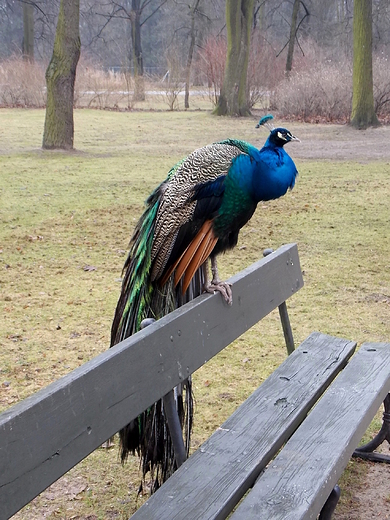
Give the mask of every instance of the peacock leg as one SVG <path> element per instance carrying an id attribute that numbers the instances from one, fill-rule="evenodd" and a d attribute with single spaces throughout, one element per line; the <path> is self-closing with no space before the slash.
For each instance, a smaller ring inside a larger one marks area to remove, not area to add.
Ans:
<path id="1" fill-rule="evenodd" d="M 206 292 L 213 293 L 216 291 L 220 292 L 222 296 L 225 300 L 228 305 L 232 305 L 232 293 L 231 284 L 227 282 L 219 280 L 217 261 L 215 256 L 211 255 L 210 257 L 211 263 L 211 270 L 213 277 L 211 283 L 208 280 L 207 272 L 207 268 L 205 265 L 205 282 L 204 289 Z"/>

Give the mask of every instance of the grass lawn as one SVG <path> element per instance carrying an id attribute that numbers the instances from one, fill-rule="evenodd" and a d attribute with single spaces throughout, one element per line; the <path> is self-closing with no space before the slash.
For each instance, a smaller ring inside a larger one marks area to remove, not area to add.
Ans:
<path id="1" fill-rule="evenodd" d="M 132 229 L 142 210 L 144 200 L 176 161 L 197 147 L 228 137 L 237 137 L 261 146 L 268 134 L 265 129 L 255 130 L 256 119 L 213 118 L 208 112 L 117 112 L 82 110 L 75 111 L 75 151 L 71 153 L 41 151 L 44 110 L 0 110 L 0 298 L 3 316 L 0 325 L 0 412 L 108 348 L 111 322 L 119 293 L 121 271 Z M 300 172 L 295 190 L 278 201 L 261 204 L 249 224 L 242 230 L 237 248 L 219 259 L 220 274 L 225 279 L 262 257 L 262 249 L 297 242 L 306 286 L 287 303 L 296 342 L 301 342 L 313 329 L 358 341 L 389 341 L 390 287 L 390 189 L 389 185 L 390 153 L 370 158 L 370 142 L 374 145 L 386 129 L 357 133 L 345 127 L 285 123 L 288 128 L 303 141 L 287 147 Z M 277 310 L 265 319 L 195 374 L 196 415 L 193 442 L 194 450 L 287 356 Z M 127 518 L 143 500 L 137 494 L 140 478 L 137 459 L 121 466 L 116 448 L 107 451 L 98 449 L 14 518 L 83 518 L 96 519 Z M 368 143 L 360 147 L 356 135 Z M 371 429 L 379 428 L 376 420 Z"/>

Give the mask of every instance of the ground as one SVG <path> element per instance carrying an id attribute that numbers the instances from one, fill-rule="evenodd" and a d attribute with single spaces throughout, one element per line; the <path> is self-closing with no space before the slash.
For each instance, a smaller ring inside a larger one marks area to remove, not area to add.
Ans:
<path id="1" fill-rule="evenodd" d="M 359 131 L 346 127 L 342 127 L 343 139 L 340 139 L 341 132 L 339 127 L 331 126 L 325 134 L 327 146 L 323 146 L 324 133 L 322 125 L 317 132 L 315 126 L 310 126 L 311 138 L 302 136 L 302 144 L 293 153 L 305 158 L 313 159 L 317 158 L 346 160 L 357 159 L 364 161 L 375 159 L 390 159 L 390 146 L 383 146 L 385 142 L 390 142 L 390 127 L 381 127 L 375 130 Z M 333 518 L 337 520 L 367 520 L 372 518 L 385 519 L 390 519 L 390 465 L 366 462 L 360 463 L 368 467 L 367 472 L 361 481 L 351 493 L 348 510 L 337 508 Z M 387 442 L 379 450 L 390 455 L 389 446 Z"/>
<path id="2" fill-rule="evenodd" d="M 292 193 L 294 198 L 287 199 L 274 206 L 270 205 L 262 208 L 264 214 L 269 213 L 273 223 L 278 219 L 278 207 L 284 208 L 284 211 L 293 212 L 295 229 L 301 248 L 301 242 L 306 271 L 305 292 L 309 297 L 314 295 L 321 305 L 336 290 L 334 286 L 329 290 L 326 280 L 318 280 L 319 287 L 317 289 L 312 282 L 314 278 L 314 261 L 309 254 L 312 252 L 305 243 L 313 247 L 314 237 L 310 235 L 310 228 L 314 228 L 313 236 L 317 229 L 324 235 L 328 233 L 332 235 L 332 240 L 322 246 L 321 236 L 316 243 L 322 255 L 324 251 L 329 251 L 329 244 L 340 246 L 340 257 L 349 260 L 348 253 L 346 251 L 350 249 L 350 242 L 340 243 L 348 235 L 341 226 L 342 218 L 334 215 L 334 221 L 325 221 L 326 214 L 338 211 L 343 202 L 350 202 L 345 211 L 352 211 L 355 206 L 356 214 L 347 220 L 349 227 L 354 225 L 354 219 L 365 214 L 361 210 L 379 200 L 385 189 L 385 177 L 382 178 L 369 197 L 366 196 L 367 191 L 366 176 L 369 178 L 370 172 L 366 164 L 377 160 L 378 164 L 370 167 L 377 170 L 382 169 L 386 175 L 386 181 L 388 183 L 388 173 L 390 173 L 390 127 L 386 126 L 359 132 L 344 125 L 302 125 L 293 122 L 284 124 L 303 141 L 299 144 L 289 144 L 289 151 L 295 160 L 302 160 L 303 166 L 298 180 L 297 190 Z M 61 325 L 54 322 L 54 333 L 58 343 L 63 335 L 64 351 L 66 354 L 66 367 L 64 362 L 65 355 L 58 351 L 58 357 L 52 360 L 46 373 L 49 380 L 53 371 L 53 377 L 58 377 L 86 360 L 88 355 L 96 355 L 95 346 L 100 349 L 107 348 L 107 332 L 110 324 L 105 323 L 101 325 L 101 330 L 97 330 L 99 323 L 96 322 L 87 329 L 77 324 L 82 321 L 81 318 L 71 322 L 72 312 L 76 315 L 88 309 L 90 293 L 100 290 L 101 297 L 107 298 L 107 294 L 111 294 L 117 282 L 128 238 L 128 224 L 119 219 L 119 212 L 116 214 L 113 208 L 113 225 L 103 227 L 104 231 L 116 235 L 122 233 L 119 239 L 98 236 L 99 229 L 111 215 L 111 209 L 105 213 L 92 207 L 88 208 L 89 212 L 82 212 L 77 205 L 77 200 L 72 201 L 70 209 L 65 206 L 64 219 L 68 229 L 79 218 L 83 229 L 83 235 L 73 235 L 69 238 L 52 215 L 47 220 L 50 224 L 41 233 L 41 228 L 37 228 L 39 231 L 19 237 L 13 227 L 12 230 L 24 247 L 17 248 L 17 255 L 24 254 L 22 249 L 26 249 L 29 255 L 33 249 L 43 248 L 43 253 L 46 253 L 45 246 L 50 243 L 51 232 L 53 244 L 59 236 L 69 248 L 73 247 L 72 253 L 78 254 L 73 264 L 67 259 L 61 269 L 54 268 L 57 264 L 53 263 L 52 271 L 54 272 L 55 282 L 61 297 L 62 288 L 59 284 L 63 277 L 68 279 L 70 270 L 81 285 L 85 278 L 85 290 L 84 293 L 81 286 L 77 294 L 69 297 L 69 291 L 73 289 L 67 286 L 63 293 L 66 295 L 65 309 L 54 315 L 54 319 L 57 319 L 57 314 L 62 317 Z M 97 512 L 97 501 L 109 494 L 108 491 L 116 486 L 116 478 L 103 472 L 107 465 L 106 457 L 110 457 L 111 466 L 115 469 L 118 466 L 118 475 L 123 474 L 123 470 L 117 462 L 116 448 L 108 451 L 98 450 L 94 455 L 97 458 L 105 459 L 95 472 L 98 474 L 92 482 L 98 482 L 91 485 L 82 473 L 88 471 L 92 479 L 94 466 L 89 467 L 86 459 L 83 469 L 73 470 L 66 475 L 43 493 L 38 501 L 34 501 L 35 505 L 29 510 L 25 509 L 15 516 L 15 519 L 25 520 L 38 520 L 42 518 L 61 518 L 61 519 L 98 520 L 98 518 L 127 518 L 124 514 L 121 516 L 119 504 L 130 502 L 130 493 L 135 493 L 138 488 L 133 484 L 112 494 L 113 497 L 103 516 Z M 139 156 L 135 153 L 129 154 L 129 143 L 124 144 L 120 141 L 121 135 L 117 135 L 111 127 L 106 127 L 111 118 L 117 124 L 118 119 L 122 125 L 129 118 L 126 113 L 118 116 L 116 113 L 81 111 L 77 113 L 77 118 L 83 117 L 87 122 L 84 125 L 86 137 L 78 135 L 77 147 L 84 151 L 77 152 L 71 156 L 72 164 L 69 159 L 69 164 L 76 168 L 75 161 L 84 161 L 87 156 L 86 149 L 90 155 L 92 161 L 94 158 L 92 152 L 101 153 L 92 146 L 106 146 L 105 138 L 111 147 L 114 141 L 120 151 L 117 155 L 120 156 L 128 152 L 128 161 L 135 161 L 133 167 L 142 161 L 142 155 L 149 153 L 153 158 L 160 153 L 157 171 L 165 171 L 168 166 L 171 166 L 172 156 L 172 146 L 176 154 L 176 138 L 170 137 L 169 128 L 159 134 L 155 145 L 146 142 L 149 125 L 153 124 L 153 135 L 157 126 L 154 121 L 149 122 L 150 114 L 140 114 L 140 121 L 128 130 L 127 137 L 135 151 L 140 150 Z M 323 306 L 321 306 L 322 322 L 320 321 L 321 315 L 310 309 L 316 317 L 315 326 L 318 330 L 323 330 L 324 325 L 331 326 L 328 315 L 334 315 L 334 306 L 344 310 L 347 301 L 355 305 L 355 309 L 363 309 L 365 313 L 369 306 L 375 307 L 377 314 L 360 322 L 359 321 L 349 324 L 347 318 L 345 323 L 339 318 L 339 323 L 333 325 L 338 328 L 325 330 L 331 334 L 340 332 L 343 337 L 350 337 L 361 343 L 369 338 L 375 341 L 388 341 L 388 306 L 390 302 L 386 279 L 376 283 L 374 293 L 375 272 L 361 260 L 362 267 L 359 265 L 359 268 L 370 276 L 365 280 L 366 286 L 358 287 L 358 283 L 362 280 L 349 275 L 347 283 L 342 291 L 338 291 L 337 299 L 329 300 L 330 312 Z M 374 464 L 353 461 L 350 465 L 351 480 L 346 480 L 342 487 L 344 495 L 334 517 L 336 520 L 366 520 L 371 518 L 390 519 L 390 465 Z M 195 143 L 211 142 L 213 139 L 226 137 L 226 135 L 242 136 L 252 141 L 252 134 L 245 134 L 247 126 L 253 132 L 252 122 L 248 125 L 248 120 L 222 120 L 214 123 L 210 132 L 210 125 L 207 120 L 205 122 L 208 126 L 197 131 L 197 125 L 204 120 L 202 114 L 183 114 L 168 115 L 174 126 L 177 118 L 184 135 L 180 136 L 180 154 L 186 153 L 187 149 L 192 149 Z M 49 382 L 43 379 L 43 371 L 40 365 L 34 372 L 35 366 L 30 359 L 19 359 L 15 371 L 4 372 L 2 389 L 5 396 L 12 393 L 18 381 L 20 391 L 29 391 L 38 378 L 42 378 L 42 386 Z M 14 291 L 4 299 L 4 305 L 11 310 L 11 307 L 20 308 L 23 302 L 23 309 L 28 309 L 29 305 L 43 311 L 50 306 L 47 301 L 47 294 L 40 292 L 34 286 L 39 287 L 40 277 L 47 267 L 36 260 L 35 279 L 31 281 L 32 296 L 21 291 Z M 25 120 L 20 119 L 15 127 L 4 125 L 7 130 L 1 140 L 7 143 L 3 150 L 0 147 L 0 152 L 4 157 L 10 154 L 12 161 L 8 161 L 8 165 L 14 161 L 15 154 L 11 155 L 9 142 L 15 131 L 15 144 L 11 151 L 19 147 L 24 154 L 24 146 L 30 147 L 34 152 L 27 159 L 39 160 L 42 154 L 39 149 L 40 142 L 20 144 L 21 134 L 28 140 L 31 129 L 27 126 L 27 117 L 42 117 L 42 113 L 26 111 L 26 127 L 30 132 L 21 132 Z M 23 346 L 26 349 L 35 339 L 36 343 L 51 342 L 53 336 L 53 330 L 47 325 L 47 338 L 39 335 L 45 332 L 45 327 L 38 326 L 19 335 L 18 331 L 8 334 L 4 341 L 11 354 L 19 356 Z M 212 393 L 216 376 L 204 376 L 204 381 L 200 379 L 199 388 L 196 390 L 200 409 L 201 399 L 214 403 L 215 397 Z M 360 181 L 348 178 L 348 172 L 342 172 L 346 179 L 340 179 L 334 173 L 334 161 L 340 160 L 336 167 L 338 174 L 341 171 L 341 161 L 347 161 L 354 166 L 347 166 L 355 168 L 355 163 L 362 167 L 359 171 Z M 21 161 L 17 178 L 15 174 L 14 188 L 27 193 L 26 188 L 30 186 L 27 176 L 23 173 L 28 170 L 28 165 Z M 288 234 L 282 235 L 282 224 L 267 231 L 261 239 L 267 244 L 267 241 L 286 243 L 286 236 L 290 238 Z M 315 198 L 308 199 L 311 189 L 323 197 L 324 192 L 329 196 L 332 191 L 341 196 L 329 208 L 324 201 Z M 247 230 L 247 234 L 243 233 L 242 246 L 236 250 L 235 256 L 238 257 L 250 250 L 251 227 Z M 216 427 L 215 424 L 221 424 L 219 417 L 207 416 L 202 422 L 208 427 L 202 429 L 206 436 Z M 115 178 L 115 167 L 111 167 L 113 177 L 110 187 L 116 198 L 119 198 L 124 185 Z M 58 197 L 59 202 L 62 202 L 55 185 L 44 191 L 41 200 L 44 206 L 51 198 Z M 240 398 L 238 389 L 233 386 L 228 388 L 230 393 L 219 394 L 233 398 L 219 400 L 230 402 L 233 409 L 235 400 Z M 51 159 L 56 169 L 72 180 L 66 172 L 68 171 L 68 163 L 65 166 L 58 161 L 58 165 L 54 164 L 57 158 L 61 159 L 60 154 L 51 154 Z M 98 181 L 94 192 L 89 184 L 81 187 L 102 198 L 106 197 L 107 190 L 102 189 Z M 372 232 L 377 230 L 370 230 L 376 242 L 371 246 L 370 254 L 380 254 L 375 252 L 374 247 L 386 250 L 379 239 L 383 236 Z M 390 221 L 389 214 L 377 220 L 372 214 L 365 220 L 370 224 Z M 95 249 L 100 249 L 111 260 L 107 264 L 111 271 L 100 257 L 94 257 Z M 310 161 L 323 162 L 327 165 L 325 170 L 315 170 L 312 165 L 306 166 Z M 243 373 L 250 368 L 250 355 L 243 351 L 242 358 L 248 362 L 241 362 L 244 367 Z M 81 514 L 76 505 L 83 502 L 90 507 L 90 513 Z M 307 332 L 302 324 L 299 333 L 302 340 L 312 329 L 313 323 L 307 324 L 310 328 Z M 104 271 L 111 275 L 102 281 L 102 287 L 98 287 L 99 280 L 97 276 Z M 91 238 L 85 243 L 86 228 L 92 237 L 96 236 L 99 248 L 95 245 Z M 306 224 L 309 227 L 307 238 L 298 236 Z M 116 150 L 109 149 L 111 165 L 114 159 Z M 331 183 L 323 182 L 320 187 L 320 175 L 327 176 L 326 181 L 331 180 Z M 50 357 L 50 350 L 43 350 L 43 355 L 47 361 Z M 61 498 L 65 497 L 66 509 L 60 509 Z M 47 254 L 47 263 L 51 267 L 51 248 Z M 91 352 L 80 351 L 87 344 L 91 346 Z M 188 117 L 188 135 L 184 130 L 185 118 Z M 91 309 L 88 323 L 92 323 L 95 317 Z M 61 253 L 61 240 L 58 239 L 58 251 L 55 252 L 59 255 Z M 332 258 L 326 258 L 328 274 Z M 86 269 L 92 264 L 99 267 L 94 271 Z M 168 116 L 160 117 L 158 123 L 163 124 L 163 120 L 168 119 Z M 361 251 L 362 244 L 357 244 L 356 255 Z M 386 453 L 390 453 L 388 444 L 382 448 Z M 261 129 L 259 134 L 263 140 L 266 132 Z M 83 265 L 84 256 L 80 256 L 80 250 L 88 258 Z M 321 214 L 321 225 L 314 229 Z M 155 147 L 160 143 L 161 149 L 157 154 Z M 10 266 L 6 265 L 4 272 L 11 272 Z M 315 172 L 316 177 L 310 176 L 310 168 Z M 201 442 L 200 433 L 197 433 L 196 441 Z M 104 154 L 102 152 L 98 160 L 104 161 Z M 134 214 L 139 214 L 140 208 L 137 205 Z M 382 262 L 382 266 L 388 266 L 388 259 Z M 264 354 L 265 365 L 270 359 Z M 17 112 L 12 112 L 12 119 L 17 117 Z M 107 240 L 110 245 L 105 246 L 102 240 Z M 364 198 L 364 203 L 357 198 L 358 195 Z M 54 232 L 51 228 L 59 227 L 59 231 Z M 202 396 L 206 387 L 209 394 Z M 292 307 L 292 312 L 297 312 L 299 309 Z M 27 192 L 31 199 L 34 192 Z M 51 318 L 51 310 L 48 310 L 49 321 Z M 166 158 L 167 165 L 160 164 Z M 371 263 L 375 262 L 377 257 L 371 258 Z M 232 272 L 236 272 L 236 266 L 232 266 Z M 31 272 L 25 272 L 28 280 Z M 324 271 L 322 264 L 317 269 Z M 109 513 L 109 507 L 113 508 L 112 513 Z M 137 130 L 141 124 L 142 132 Z M 145 170 L 152 176 L 151 170 Z M 98 177 L 94 170 L 94 179 Z M 381 271 L 381 262 L 377 271 Z M 248 265 L 245 257 L 244 265 Z M 10 327 L 15 325 L 9 321 Z M 139 190 L 143 197 L 144 191 Z M 122 207 L 127 208 L 122 201 Z M 42 359 L 37 360 L 42 365 Z M 99 166 L 102 169 L 108 166 Z M 94 276 L 92 283 L 89 280 Z M 82 269 L 81 266 L 85 265 L 86 268 Z M 69 185 L 64 185 L 67 190 Z M 310 217 L 305 220 L 305 215 Z M 87 170 L 91 176 L 91 170 Z M 280 357 L 285 353 L 278 354 Z M 225 257 L 225 268 L 227 264 Z M 104 124 L 100 120 L 103 118 Z"/>
<path id="3" fill-rule="evenodd" d="M 390 159 L 390 147 L 384 144 L 390 142 L 390 126 L 384 126 L 373 129 L 363 130 L 358 131 L 346 125 L 306 125 L 297 137 L 301 138 L 301 143 L 291 151 L 291 147 L 295 144 L 290 144 L 290 151 L 295 157 L 316 160 L 327 159 L 332 160 L 337 159 L 345 161 L 353 160 L 368 161 Z"/>
<path id="4" fill-rule="evenodd" d="M 362 461 L 358 464 L 363 466 L 366 471 L 364 476 L 357 485 L 350 490 L 350 497 L 347 504 L 337 508 L 333 518 L 335 520 L 347 520 L 390 519 L 390 497 L 389 493 L 390 485 L 390 464 L 366 462 Z M 389 445 L 386 442 L 377 451 L 390 455 Z"/>

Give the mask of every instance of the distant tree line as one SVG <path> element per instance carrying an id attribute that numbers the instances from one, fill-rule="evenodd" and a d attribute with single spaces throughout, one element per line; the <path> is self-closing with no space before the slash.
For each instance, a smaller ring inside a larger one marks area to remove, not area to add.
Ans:
<path id="1" fill-rule="evenodd" d="M 226 36 L 225 0 L 119 0 L 80 0 L 80 34 L 82 54 L 87 55 L 105 68 L 126 67 L 154 70 L 163 75 L 166 71 L 166 55 L 173 47 L 179 52 L 184 66 L 187 62 L 189 47 L 191 43 L 191 34 L 195 34 L 194 59 L 210 36 Z M 260 30 L 274 50 L 276 56 L 291 43 L 295 44 L 295 52 L 300 53 L 300 41 L 310 38 L 330 60 L 337 60 L 342 54 L 352 56 L 353 0 L 278 0 L 254 0 L 252 25 L 254 30 Z M 35 58 L 49 61 L 52 53 L 60 0 L 0 0 L 0 59 L 25 52 L 32 53 Z M 390 0 L 372 0 L 373 32 L 373 52 L 388 52 L 390 45 Z M 294 41 L 291 37 L 293 10 L 298 9 L 296 23 L 299 27 Z M 24 23 L 27 19 L 27 33 L 24 29 Z M 31 45 L 31 33 L 34 39 Z"/>
<path id="2" fill-rule="evenodd" d="M 388 0 L 325 0 L 319 3 L 312 0 L 281 0 L 276 3 L 270 0 L 74 0 L 0 0 L 0 59 L 19 52 L 27 60 L 51 58 L 46 72 L 47 92 L 47 105 L 43 146 L 47 148 L 73 148 L 73 100 L 76 69 L 81 51 L 106 68 L 119 67 L 134 72 L 134 99 L 144 100 L 144 72 L 146 64 L 163 70 L 173 62 L 172 55 L 183 64 L 182 68 L 185 72 L 185 106 L 189 107 L 189 85 L 194 54 L 202 52 L 211 37 L 226 39 L 226 60 L 223 80 L 214 113 L 218 115 L 246 115 L 250 113 L 251 89 L 248 85 L 247 77 L 253 34 L 261 34 L 262 39 L 274 50 L 275 62 L 286 49 L 285 77 L 288 78 L 294 67 L 295 53 L 303 53 L 300 41 L 308 38 L 331 61 L 353 53 L 353 101 L 351 123 L 359 128 L 378 123 L 374 109 L 372 69 L 372 49 L 387 55 L 390 41 L 388 26 L 390 9 Z"/>

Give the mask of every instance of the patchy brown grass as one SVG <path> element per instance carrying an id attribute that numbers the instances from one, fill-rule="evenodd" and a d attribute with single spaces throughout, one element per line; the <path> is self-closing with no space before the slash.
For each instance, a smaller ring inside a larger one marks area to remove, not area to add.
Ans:
<path id="1" fill-rule="evenodd" d="M 108 348 L 110 326 L 120 287 L 120 275 L 130 234 L 142 210 L 143 200 L 177 160 L 199 146 L 227 137 L 242 138 L 260 146 L 267 136 L 265 130 L 255 131 L 253 119 L 214 118 L 205 112 L 177 113 L 156 112 L 122 113 L 82 110 L 75 113 L 75 153 L 43 152 L 40 148 L 44 117 L 43 110 L 1 110 L 0 147 L 0 194 L 0 272 L 2 319 L 0 323 L 0 410 L 5 409 Z M 254 217 L 241 233 L 238 248 L 220 259 L 221 276 L 227 278 L 261 257 L 264 247 L 276 248 L 285 243 L 297 241 L 306 285 L 288 304 L 296 342 L 301 342 L 313 329 L 359 341 L 389 341 L 389 276 L 390 241 L 388 236 L 390 220 L 388 183 L 390 152 L 377 142 L 386 142 L 388 129 L 384 128 L 355 133 L 346 127 L 294 124 L 288 127 L 303 140 L 302 144 L 290 145 L 289 152 L 296 160 L 300 174 L 296 188 L 283 199 L 260 205 Z M 195 374 L 196 415 L 193 446 L 194 450 L 286 357 L 278 314 L 274 312 Z M 98 449 L 18 514 L 18 519 L 63 518 L 127 518 L 144 499 L 136 495 L 140 479 L 137 459 L 121 467 L 115 448 L 107 451 Z M 359 475 L 352 474 L 346 481 L 348 487 L 353 485 Z"/>

